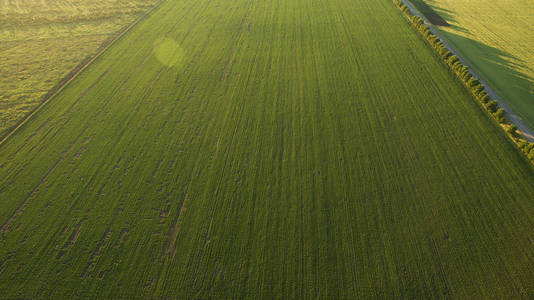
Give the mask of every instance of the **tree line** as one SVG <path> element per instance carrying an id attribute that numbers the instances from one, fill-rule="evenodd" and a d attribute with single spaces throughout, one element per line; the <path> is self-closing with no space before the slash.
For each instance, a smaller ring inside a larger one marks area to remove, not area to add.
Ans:
<path id="1" fill-rule="evenodd" d="M 485 90 L 484 85 L 479 82 L 473 75 L 467 66 L 464 65 L 445 45 L 438 36 L 432 33 L 430 29 L 420 17 L 412 14 L 409 8 L 400 0 L 393 0 L 410 22 L 414 28 L 416 28 L 426 40 L 436 51 L 436 52 L 448 66 L 450 71 L 461 81 L 485 110 L 505 131 L 510 138 L 534 165 L 534 143 L 528 141 L 521 137 L 517 130 L 517 126 L 506 119 L 504 109 L 498 107 L 498 101 L 491 98 Z"/>

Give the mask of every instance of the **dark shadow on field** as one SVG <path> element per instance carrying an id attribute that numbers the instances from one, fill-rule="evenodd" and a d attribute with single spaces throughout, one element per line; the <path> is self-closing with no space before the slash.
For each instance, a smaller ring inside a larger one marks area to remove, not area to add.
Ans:
<path id="1" fill-rule="evenodd" d="M 435 0 L 418 0 L 424 2 L 430 7 L 438 13 L 440 14 L 440 16 L 450 23 L 452 22 L 456 22 L 455 17 L 455 12 L 446 8 L 442 7 L 439 7 Z"/>
<path id="2" fill-rule="evenodd" d="M 439 14 L 429 5 L 424 1 L 422 0 L 409 0 L 417 9 L 420 13 L 424 15 L 425 17 L 432 25 L 447 27 L 451 25 Z"/>
<path id="3" fill-rule="evenodd" d="M 464 58 L 471 60 L 470 58 L 475 56 L 485 63 L 487 67 L 482 68 L 472 61 L 467 62 L 472 64 L 476 64 L 472 65 L 478 72 L 482 69 L 495 71 L 492 73 L 504 75 L 505 77 L 500 79 L 506 80 L 511 79 L 514 87 L 521 90 L 526 95 L 533 92 L 532 87 L 534 83 L 534 78 L 517 70 L 518 67 L 527 68 L 525 62 L 519 58 L 507 52 L 482 43 L 478 41 L 453 33 L 449 32 L 440 31 L 440 34 L 444 36 L 450 44 L 451 41 L 453 46 Z M 464 55 L 468 52 L 472 52 L 474 54 Z M 531 93 L 530 97 L 534 96 Z"/>
<path id="4" fill-rule="evenodd" d="M 534 129 L 534 79 L 528 75 L 518 71 L 518 67 L 527 68 L 526 64 L 518 58 L 506 52 L 480 42 L 457 34 L 444 31 L 440 31 L 440 35 L 445 38 L 445 40 L 475 71 L 490 87 L 497 95 L 489 95 L 493 98 L 498 95 L 503 102 L 512 108 L 513 113 L 521 116 L 523 121 L 529 126 L 531 130 Z"/>
<path id="5" fill-rule="evenodd" d="M 513 119 L 519 119 L 524 122 L 523 130 L 525 125 L 530 128 L 530 132 L 534 131 L 534 79 L 528 75 L 519 71 L 519 68 L 527 69 L 529 68 L 523 60 L 499 49 L 490 46 L 464 36 L 461 36 L 448 30 L 440 30 L 440 26 L 435 26 L 439 33 L 445 40 L 469 65 L 486 84 L 488 84 L 494 93 L 490 93 L 491 98 L 496 98 L 502 101 L 511 108 L 514 114 Z M 462 33 L 469 34 L 469 30 L 460 26 L 456 19 L 456 13 L 449 9 L 439 6 L 436 0 L 409 0 L 414 4 L 418 2 L 424 3 L 424 7 L 430 8 L 434 12 L 438 13 L 447 23 L 449 28 Z M 516 124 L 521 128 L 521 124 Z"/>
<path id="6" fill-rule="evenodd" d="M 469 33 L 470 32 L 466 29 L 462 27 L 458 26 L 458 22 L 456 20 L 455 16 L 455 12 L 446 8 L 438 6 L 438 4 L 433 0 L 418 0 L 424 2 L 449 24 L 448 25 L 447 27 L 449 27 L 455 30 L 465 33 Z"/>

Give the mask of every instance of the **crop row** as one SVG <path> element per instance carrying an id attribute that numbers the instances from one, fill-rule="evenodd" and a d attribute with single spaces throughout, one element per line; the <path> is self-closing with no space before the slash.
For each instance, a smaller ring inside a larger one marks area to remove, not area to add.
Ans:
<path id="1" fill-rule="evenodd" d="M 438 36 L 432 33 L 429 27 L 419 16 L 413 15 L 409 8 L 400 0 L 393 0 L 410 22 L 422 35 L 426 40 L 435 50 L 447 65 L 451 71 L 463 83 L 473 96 L 496 122 L 504 129 L 507 135 L 522 152 L 523 152 L 530 162 L 534 164 L 534 144 L 521 137 L 517 130 L 517 126 L 509 121 L 505 116 L 504 108 L 498 108 L 498 100 L 491 99 L 489 95 L 485 90 L 484 86 L 471 72 L 467 66 L 463 64 L 458 57 L 451 52 Z"/>
<path id="2" fill-rule="evenodd" d="M 333 0 L 257 1 L 245 0 L 168 0 L 99 56 L 0 147 L 0 251 L 0 294 L 7 298 L 80 298 L 265 299 L 288 298 L 364 299 L 417 298 L 520 298 L 522 292 L 534 294 L 534 245 L 530 242 L 534 225 L 532 202 L 534 171 L 450 73 L 389 0 L 371 1 Z"/>

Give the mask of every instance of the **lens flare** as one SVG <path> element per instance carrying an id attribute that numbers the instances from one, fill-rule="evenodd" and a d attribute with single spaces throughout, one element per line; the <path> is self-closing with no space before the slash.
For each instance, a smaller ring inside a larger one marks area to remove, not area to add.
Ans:
<path id="1" fill-rule="evenodd" d="M 177 67 L 182 61 L 184 57 L 185 52 L 184 51 L 175 40 L 168 38 L 163 38 L 156 41 L 154 45 L 154 54 L 157 60 L 164 65 L 168 67 Z"/>

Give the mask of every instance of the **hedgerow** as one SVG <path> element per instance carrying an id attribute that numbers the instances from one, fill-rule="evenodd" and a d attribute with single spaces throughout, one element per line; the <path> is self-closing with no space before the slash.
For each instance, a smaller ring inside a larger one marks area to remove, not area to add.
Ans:
<path id="1" fill-rule="evenodd" d="M 392 0 L 396 4 L 411 23 L 414 28 L 418 30 L 421 34 L 448 66 L 451 71 L 466 87 L 491 117 L 504 129 L 508 136 L 534 165 L 534 143 L 527 141 L 520 136 L 517 131 L 517 125 L 513 124 L 506 119 L 504 109 L 498 107 L 498 101 L 490 98 L 483 85 L 471 72 L 467 66 L 463 65 L 459 58 L 453 54 L 441 40 L 439 37 L 432 33 L 430 28 L 421 17 L 414 15 L 406 5 L 400 0 Z"/>

